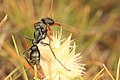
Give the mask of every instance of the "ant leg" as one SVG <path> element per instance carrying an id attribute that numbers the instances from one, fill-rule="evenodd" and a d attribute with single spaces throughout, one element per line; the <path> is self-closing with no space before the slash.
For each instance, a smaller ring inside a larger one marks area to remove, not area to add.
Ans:
<path id="1" fill-rule="evenodd" d="M 29 59 L 28 58 L 27 54 L 25 53 L 27 53 L 32 49 L 30 48 L 28 49 L 23 52 L 24 57 L 30 66 L 33 68 L 33 67 Z"/>
<path id="2" fill-rule="evenodd" d="M 27 36 L 24 36 L 24 38 L 28 39 L 28 40 L 32 41 L 35 40 Z"/>
<path id="3" fill-rule="evenodd" d="M 43 38 L 44 40 L 46 38 L 47 34 L 47 30 L 45 30 L 45 32 L 43 36 L 39 36 L 39 40 L 40 39 L 42 40 L 38 41 L 42 44 L 43 44 L 43 46 L 49 45 L 49 44 L 42 41 Z"/>
<path id="4" fill-rule="evenodd" d="M 46 28 L 43 39 L 45 39 L 47 35 L 47 30 Z"/>
<path id="5" fill-rule="evenodd" d="M 32 49 L 30 48 L 29 48 L 22 53 L 25 55 L 27 54 L 25 53 L 27 53 Z"/>
<path id="6" fill-rule="evenodd" d="M 39 42 L 44 46 L 50 45 L 47 43 L 45 43 L 42 41 Z"/>
<path id="7" fill-rule="evenodd" d="M 51 51 L 55 59 L 67 70 L 70 71 L 72 70 L 67 69 L 57 58 L 55 55 L 55 54 L 52 49 L 50 45 L 49 46 Z"/>
<path id="8" fill-rule="evenodd" d="M 25 58 L 29 65 L 33 68 L 33 67 L 30 61 L 26 56 Z"/>
<path id="9" fill-rule="evenodd" d="M 52 41 L 51 34 L 52 36 L 52 31 L 49 25 L 47 25 L 47 35 L 49 39 L 49 43 L 50 41 L 51 39 Z"/>

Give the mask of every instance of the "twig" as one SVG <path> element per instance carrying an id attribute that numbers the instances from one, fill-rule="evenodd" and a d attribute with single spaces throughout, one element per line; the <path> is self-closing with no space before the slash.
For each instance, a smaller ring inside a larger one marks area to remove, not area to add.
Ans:
<path id="1" fill-rule="evenodd" d="M 49 14 L 52 19 L 52 14 L 53 4 L 53 0 L 50 0 L 50 5 L 51 3 L 50 8 Z"/>
<path id="2" fill-rule="evenodd" d="M 97 73 L 97 74 L 93 79 L 93 80 L 97 80 L 97 79 L 99 76 L 104 70 L 104 69 L 105 68 L 101 69 L 99 73 Z"/>
<path id="3" fill-rule="evenodd" d="M 96 79 L 97 80 L 99 80 L 102 76 L 103 78 L 104 74 L 99 75 Z"/>
<path id="4" fill-rule="evenodd" d="M 35 64 L 34 67 L 34 76 L 35 80 L 39 80 L 37 78 L 37 69 Z"/>
<path id="5" fill-rule="evenodd" d="M 18 67 L 14 69 L 4 80 L 8 80 L 10 77 L 11 76 L 16 72 L 18 71 L 20 67 Z"/>
<path id="6" fill-rule="evenodd" d="M 112 79 L 113 80 L 115 80 L 111 73 L 110 72 L 104 64 L 103 65 L 104 68 L 108 74 Z"/>
<path id="7" fill-rule="evenodd" d="M 17 52 L 19 62 L 22 69 L 25 80 L 28 80 L 28 78 L 24 68 L 21 61 L 18 49 L 16 43 L 16 42 L 13 35 L 12 36 L 13 42 L 16 50 L 16 54 Z"/>
<path id="8" fill-rule="evenodd" d="M 7 15 L 6 15 L 0 23 L 0 28 L 1 30 L 2 26 L 8 18 Z"/>
<path id="9" fill-rule="evenodd" d="M 120 56 L 119 59 L 118 63 L 116 76 L 116 80 L 120 80 L 119 78 L 120 72 Z"/>

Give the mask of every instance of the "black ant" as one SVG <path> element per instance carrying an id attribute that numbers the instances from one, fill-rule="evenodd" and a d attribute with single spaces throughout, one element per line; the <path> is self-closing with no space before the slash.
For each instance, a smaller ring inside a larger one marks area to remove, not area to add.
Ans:
<path id="1" fill-rule="evenodd" d="M 37 45 L 39 42 L 45 46 L 48 45 L 50 48 L 52 52 L 54 57 L 66 70 L 71 71 L 65 67 L 57 58 L 55 55 L 55 54 L 52 49 L 50 44 L 51 36 L 51 30 L 50 26 L 52 26 L 56 25 L 61 26 L 57 21 L 56 23 L 53 19 L 46 17 L 48 18 L 42 18 L 41 21 L 34 24 L 34 30 L 35 28 L 34 35 L 34 39 L 30 38 L 26 36 L 24 37 L 26 38 L 31 41 L 32 41 L 32 44 L 34 44 L 30 47 L 32 48 L 30 48 L 23 53 L 24 54 L 28 53 L 31 49 L 30 56 L 30 60 L 27 59 L 29 57 L 26 57 L 26 61 L 27 60 L 30 65 L 31 65 L 31 63 L 34 65 L 38 65 L 40 60 L 40 51 L 38 50 L 38 46 Z M 42 40 L 46 38 L 47 34 L 49 39 L 49 44 L 47 43 L 42 42 Z"/>

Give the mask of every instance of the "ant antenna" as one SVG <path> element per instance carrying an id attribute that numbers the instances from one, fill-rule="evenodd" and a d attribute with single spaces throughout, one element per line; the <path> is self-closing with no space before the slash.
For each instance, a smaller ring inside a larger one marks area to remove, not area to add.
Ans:
<path id="1" fill-rule="evenodd" d="M 52 49 L 50 44 L 49 43 L 49 47 L 55 59 L 68 71 L 72 71 L 68 69 L 57 59 L 57 57 L 55 55 L 55 54 Z"/>

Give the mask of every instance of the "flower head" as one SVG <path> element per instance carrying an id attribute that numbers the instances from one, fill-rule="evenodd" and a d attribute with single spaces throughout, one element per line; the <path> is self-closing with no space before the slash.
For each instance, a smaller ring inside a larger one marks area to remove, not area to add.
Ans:
<path id="1" fill-rule="evenodd" d="M 60 62 L 68 69 L 72 71 L 70 71 L 66 70 L 55 58 L 52 53 L 52 52 L 49 47 L 50 46 L 44 46 L 40 44 L 38 44 L 39 50 L 40 48 L 42 58 L 40 62 L 40 64 L 46 77 L 45 76 L 45 80 L 51 79 L 54 80 L 71 80 L 75 77 L 81 76 L 84 72 L 83 70 L 85 69 L 84 66 L 84 64 L 81 64 L 81 58 L 80 53 L 75 54 L 77 53 L 75 53 L 76 45 L 74 41 L 72 40 L 71 39 L 71 35 L 67 38 L 63 38 L 62 40 L 62 30 L 58 33 L 54 33 L 52 37 L 51 45 L 52 49 L 55 54 L 55 55 Z M 49 40 L 47 39 L 43 42 L 47 42 L 48 44 Z"/>

